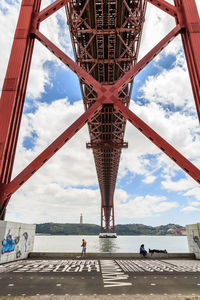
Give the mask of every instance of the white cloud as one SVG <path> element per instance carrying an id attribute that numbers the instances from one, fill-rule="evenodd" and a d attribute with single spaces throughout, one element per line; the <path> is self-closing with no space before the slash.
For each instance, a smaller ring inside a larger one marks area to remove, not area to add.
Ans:
<path id="1" fill-rule="evenodd" d="M 129 219 L 142 218 L 151 217 L 157 215 L 157 216 L 165 212 L 170 210 L 171 209 L 176 208 L 180 205 L 177 202 L 173 201 L 169 202 L 166 197 L 148 195 L 144 196 L 138 196 L 134 198 L 127 194 L 125 195 L 124 190 L 122 193 L 121 191 L 117 189 L 116 191 L 115 198 L 115 207 L 117 212 L 117 218 L 125 218 Z"/>
<path id="2" fill-rule="evenodd" d="M 36 187 L 35 185 L 27 187 L 23 188 L 23 192 L 17 193 L 10 202 L 6 217 L 7 220 L 18 221 L 23 220 L 23 222 L 32 223 L 54 222 L 67 223 L 79 222 L 81 212 L 83 215 L 83 219 L 85 223 L 90 222 L 97 224 L 100 222 L 100 194 L 98 190 L 71 188 L 64 189 L 56 183 L 48 183 L 48 186 L 38 182 Z"/>
<path id="3" fill-rule="evenodd" d="M 44 103 L 38 104 L 38 108 L 35 113 L 31 113 L 23 115 L 22 125 L 19 140 L 19 146 L 17 150 L 13 176 L 14 176 L 21 170 L 34 158 L 52 142 L 78 118 L 84 111 L 83 105 L 82 101 L 78 101 L 71 104 L 65 99 L 61 99 L 48 104 Z M 37 181 L 45 181 L 50 179 L 51 181 L 58 182 L 63 185 L 71 185 L 75 186 L 80 185 L 92 185 L 97 184 L 97 178 L 92 151 L 86 149 L 86 144 L 89 140 L 89 136 L 87 126 L 85 126 L 61 149 L 56 154 L 44 167 L 43 166 L 37 175 L 43 178 L 34 179 Z M 30 150 L 26 150 L 23 146 L 24 137 L 31 137 L 31 132 L 36 135 L 34 148 Z"/>
<path id="4" fill-rule="evenodd" d="M 191 188 L 195 187 L 196 185 L 195 181 L 191 180 L 193 179 L 185 178 L 173 181 L 171 178 L 166 176 L 166 177 L 165 181 L 162 181 L 162 185 L 166 190 L 173 191 L 186 191 Z M 185 193 L 184 195 L 186 195 Z"/>
<path id="5" fill-rule="evenodd" d="M 155 76 L 149 76 L 145 83 L 141 88 L 144 98 L 145 98 L 152 102 L 156 102 L 166 106 L 168 104 L 176 106 L 174 107 L 181 106 L 185 109 L 194 108 L 194 103 L 192 91 L 188 73 L 186 64 L 185 59 L 181 52 L 176 58 L 176 62 L 174 67 L 169 70 L 163 70 L 159 75 Z"/>
<path id="6" fill-rule="evenodd" d="M 170 16 L 169 15 L 153 5 L 149 3 L 147 5 L 147 9 L 146 13 L 144 26 L 143 30 L 140 50 L 139 54 L 139 58 L 141 58 L 149 51 L 176 26 L 174 18 Z M 169 54 L 174 54 L 174 56 L 181 47 L 181 42 L 179 38 L 175 38 L 175 40 L 168 45 L 163 51 L 162 53 Z"/>
<path id="7" fill-rule="evenodd" d="M 148 175 L 141 181 L 147 184 L 153 183 L 155 181 L 156 177 L 157 176 Z"/>
<path id="8" fill-rule="evenodd" d="M 192 201 L 190 204 L 192 205 L 190 206 L 200 206 L 200 202 L 196 201 Z"/>
<path id="9" fill-rule="evenodd" d="M 192 206 L 186 206 L 188 207 L 184 207 L 184 208 L 180 210 L 183 212 L 190 212 L 197 211 L 200 209 Z"/>
<path id="10" fill-rule="evenodd" d="M 97 178 L 92 151 L 86 149 L 86 142 L 89 141 L 89 136 L 87 126 L 85 126 L 61 149 L 48 162 L 17 191 L 8 205 L 6 218 L 14 221 L 35 222 L 45 222 L 49 221 L 66 222 L 78 222 L 81 212 L 84 216 L 84 222 L 91 222 L 96 223 L 100 222 L 100 191 L 87 186 L 97 186 Z M 73 122 L 79 116 L 84 112 L 83 104 L 81 100 L 71 104 L 65 99 L 61 99 L 49 104 L 43 103 L 39 103 L 36 112 L 23 115 L 22 123 L 14 167 L 13 178 Z M 31 137 L 32 132 L 36 135 L 34 147 L 28 150 L 23 146 L 24 137 Z"/>
<path id="11" fill-rule="evenodd" d="M 139 105 L 131 101 L 130 107 L 132 111 L 149 125 L 153 129 L 187 158 L 193 161 L 198 168 L 200 155 L 198 150 L 200 146 L 199 127 L 198 123 L 195 117 L 189 114 L 185 114 L 180 111 L 173 113 L 167 110 L 163 109 L 163 107 L 156 103 L 151 102 L 151 103 L 144 105 Z M 134 174 L 138 174 L 146 176 L 147 174 L 153 176 L 154 174 L 149 174 L 149 169 L 154 172 L 161 168 L 160 176 L 164 176 L 165 180 L 165 186 L 166 188 L 173 184 L 167 176 L 174 176 L 177 171 L 181 170 L 178 166 L 165 155 L 139 131 L 132 125 L 128 122 L 126 127 L 125 140 L 127 140 L 129 144 L 129 148 L 122 151 L 122 155 L 120 165 L 120 175 L 123 176 L 129 171 Z M 180 184 L 185 190 L 186 186 L 196 185 L 195 181 L 191 180 L 191 184 L 189 180 L 187 185 L 180 183 Z M 150 155 L 154 155 L 154 161 L 152 161 L 152 157 Z M 176 190 L 179 187 L 174 183 Z M 187 174 L 185 178 L 189 178 Z"/>
<path id="12" fill-rule="evenodd" d="M 147 7 L 144 26 L 142 36 L 141 45 L 139 53 L 139 58 L 141 58 L 149 51 L 165 36 L 176 26 L 174 18 L 161 10 L 150 3 L 147 3 Z M 182 44 L 180 36 L 177 36 L 159 55 L 156 59 L 157 61 L 163 55 L 170 55 L 168 54 L 176 55 L 181 48 L 182 48 Z M 196 1 L 197 8 L 200 15 L 200 2 L 197 0 Z M 168 0 L 168 2 L 174 5 L 174 0 Z"/>
<path id="13" fill-rule="evenodd" d="M 143 96 L 149 102 L 145 104 L 139 105 L 131 101 L 130 108 L 137 115 L 188 159 L 192 161 L 197 167 L 200 167 L 200 156 L 198 150 L 200 146 L 199 123 L 195 112 L 194 102 L 184 57 L 180 52 L 176 59 L 173 68 L 168 70 L 162 70 L 160 74 L 156 76 L 152 76 L 147 79 L 141 89 Z M 178 166 L 165 155 L 130 124 L 127 124 L 126 137 L 129 143 L 129 149 L 123 152 L 120 167 L 120 171 L 122 175 L 129 171 L 135 174 L 140 174 L 145 176 L 149 175 L 154 176 L 153 172 L 161 169 L 159 173 L 162 180 L 162 188 L 173 191 L 186 191 L 192 188 L 196 187 L 197 183 L 186 174 L 184 179 L 174 179 L 173 177 L 177 175 L 177 171 L 181 170 Z M 174 105 L 176 109 L 174 111 L 164 105 Z M 152 163 L 152 157 L 148 155 L 154 155 L 153 165 Z M 148 172 L 151 167 L 151 173 Z M 146 179 L 143 179 L 144 184 Z M 178 105 L 179 109 L 177 110 Z"/>
<path id="14" fill-rule="evenodd" d="M 193 188 L 192 188 L 185 193 L 184 192 L 184 196 L 189 197 L 187 196 L 191 197 L 195 197 L 193 198 L 200 201 L 200 187 L 195 187 Z"/>

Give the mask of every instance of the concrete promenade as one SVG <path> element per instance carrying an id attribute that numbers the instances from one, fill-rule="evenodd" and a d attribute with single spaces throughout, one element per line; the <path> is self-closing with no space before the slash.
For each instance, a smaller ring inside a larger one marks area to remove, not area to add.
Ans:
<path id="1" fill-rule="evenodd" d="M 64 300 L 72 299 L 83 300 L 98 299 L 103 300 L 122 299 L 126 300 L 133 299 L 144 300 L 149 299 L 162 300 L 183 299 L 187 300 L 200 299 L 200 261 L 189 258 L 159 258 L 156 256 L 144 259 L 140 257 L 136 259 L 131 257 L 107 258 L 103 257 L 94 259 L 89 257 L 85 259 L 77 258 L 53 259 L 28 259 L 0 265 L 0 299 L 9 299 L 16 296 L 16 300 L 24 298 L 35 300 L 41 299 Z"/>

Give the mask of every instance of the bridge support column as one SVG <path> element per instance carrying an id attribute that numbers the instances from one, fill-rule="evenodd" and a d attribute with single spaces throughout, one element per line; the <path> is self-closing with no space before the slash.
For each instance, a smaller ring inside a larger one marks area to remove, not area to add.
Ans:
<path id="1" fill-rule="evenodd" d="M 197 111 L 198 116 L 200 121 L 200 50 L 199 52 L 200 46 L 200 21 L 198 12 L 195 0 L 175 0 L 175 4 L 179 9 L 181 13 L 177 21 L 184 24 L 185 29 L 181 33 L 182 41 L 185 54 L 188 67 L 189 74 L 193 92 Z"/>
<path id="2" fill-rule="evenodd" d="M 23 109 L 27 84 L 31 61 L 34 42 L 34 40 L 31 36 L 32 24 L 34 13 L 39 11 L 41 0 L 23 0 L 22 3 L 17 25 L 10 57 L 8 66 L 3 86 L 0 102 L 0 176 L 0 188 L 2 192 L 1 186 L 10 182 L 14 161 L 19 131 Z M 3 201 L 0 197 L 0 219 L 3 219 L 5 214 L 5 208 L 8 202 Z"/>
<path id="3" fill-rule="evenodd" d="M 115 229 L 114 212 L 114 205 L 111 206 L 113 207 L 101 207 L 101 233 L 115 233 Z"/>

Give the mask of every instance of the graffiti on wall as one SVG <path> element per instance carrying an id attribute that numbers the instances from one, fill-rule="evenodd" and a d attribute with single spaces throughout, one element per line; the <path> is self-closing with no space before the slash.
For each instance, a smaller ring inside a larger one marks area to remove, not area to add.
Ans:
<path id="1" fill-rule="evenodd" d="M 12 234 L 11 229 L 9 229 L 4 240 L 2 242 L 2 249 L 1 253 L 3 254 L 8 253 L 15 252 L 16 256 L 16 258 L 20 258 L 22 254 L 22 253 L 27 251 L 28 235 L 28 234 L 26 231 L 22 233 L 21 232 L 21 226 L 20 228 L 19 226 L 17 235 L 15 236 Z"/>
<path id="2" fill-rule="evenodd" d="M 193 243 L 193 247 L 195 247 L 198 252 L 200 248 L 200 234 L 198 229 L 198 234 L 196 235 L 193 229 L 191 231 Z"/>
<path id="3" fill-rule="evenodd" d="M 199 249 L 200 249 L 200 241 L 198 236 L 194 236 L 193 234 L 193 241 L 195 242 Z"/>

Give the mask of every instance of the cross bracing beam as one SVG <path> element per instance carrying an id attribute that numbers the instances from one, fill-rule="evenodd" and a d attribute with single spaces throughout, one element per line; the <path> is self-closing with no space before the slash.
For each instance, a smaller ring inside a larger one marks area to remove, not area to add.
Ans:
<path id="1" fill-rule="evenodd" d="M 15 192 L 37 171 L 65 144 L 85 125 L 88 121 L 94 117 L 98 112 L 101 108 L 101 104 L 98 102 L 96 102 L 85 112 L 70 126 L 53 142 L 38 156 L 20 173 L 8 184 L 4 185 L 3 190 L 0 190 L 1 194 L 0 205 L 3 205 L 4 202 L 8 200 L 11 195 Z"/>

